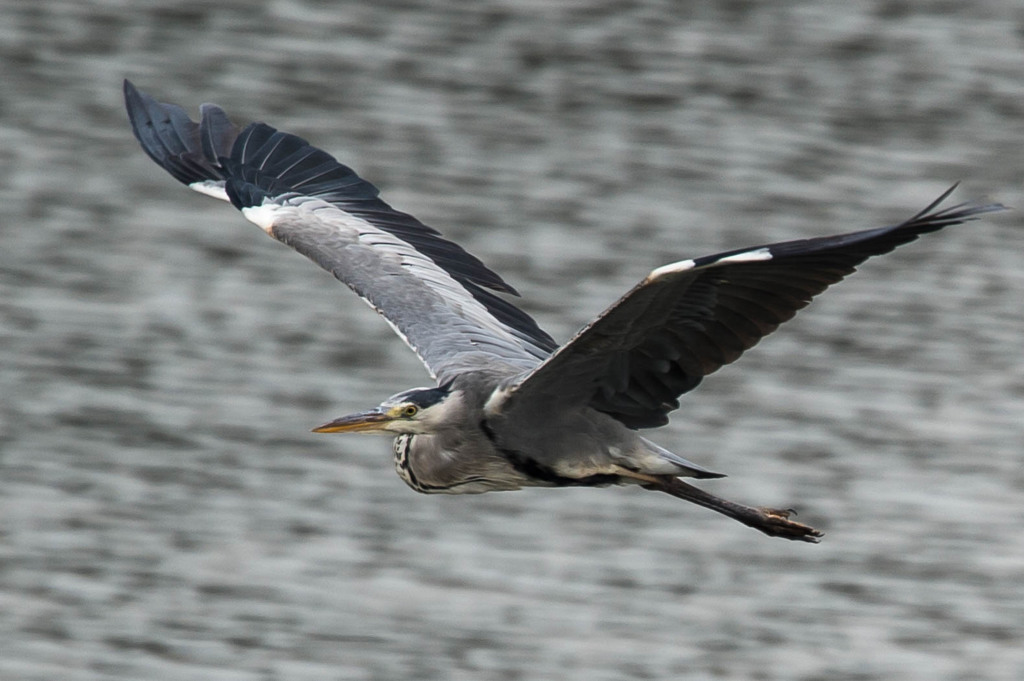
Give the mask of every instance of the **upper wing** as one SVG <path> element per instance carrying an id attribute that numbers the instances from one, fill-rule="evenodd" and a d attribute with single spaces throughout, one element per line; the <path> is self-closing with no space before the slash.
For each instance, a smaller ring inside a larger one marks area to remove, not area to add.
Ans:
<path id="1" fill-rule="evenodd" d="M 255 122 L 239 132 L 219 107 L 203 104 L 201 121 L 195 124 L 180 106 L 160 103 L 125 81 L 125 100 L 133 131 L 148 155 L 180 181 L 197 191 L 228 200 L 271 236 L 306 255 L 349 286 L 384 317 L 420 357 L 434 376 L 442 381 L 468 368 L 499 361 L 524 371 L 548 356 L 558 346 L 528 315 L 491 292 L 496 291 L 517 295 L 514 289 L 472 255 L 411 216 L 395 210 L 378 198 L 378 189 L 328 154 L 298 137 Z"/>
<path id="2" fill-rule="evenodd" d="M 570 400 L 585 403 L 635 429 L 666 424 L 668 412 L 679 406 L 676 397 L 697 387 L 703 377 L 732 362 L 810 302 L 813 297 L 854 271 L 867 258 L 885 253 L 924 234 L 1005 208 L 998 204 L 981 205 L 965 203 L 939 210 L 935 209 L 955 188 L 956 184 L 919 214 L 899 225 L 835 236 L 784 242 L 673 263 L 657 269 L 507 392 L 500 407 L 504 412 L 516 408 L 516 402 L 550 404 L 550 400 Z"/>

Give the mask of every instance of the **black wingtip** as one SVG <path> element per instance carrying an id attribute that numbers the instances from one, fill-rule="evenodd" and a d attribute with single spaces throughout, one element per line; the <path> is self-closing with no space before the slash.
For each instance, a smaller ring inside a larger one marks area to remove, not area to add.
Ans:
<path id="1" fill-rule="evenodd" d="M 954 192 L 960 186 L 960 181 L 956 181 L 955 183 L 918 213 L 905 222 L 912 222 L 926 215 L 938 206 Z"/>
<path id="2" fill-rule="evenodd" d="M 948 224 L 955 224 L 961 221 L 971 220 L 983 214 L 1012 210 L 1003 204 L 980 199 L 970 200 L 944 208 L 940 210 L 935 210 L 941 204 L 960 186 L 961 182 L 957 181 L 937 198 L 921 211 L 903 223 L 904 225 L 914 223 L 923 220 L 949 220 Z"/>
<path id="3" fill-rule="evenodd" d="M 229 119 L 225 111 L 219 106 L 209 103 L 205 103 L 200 106 L 200 132 L 202 151 L 205 158 L 212 161 L 230 155 L 233 144 L 238 135 L 238 129 Z"/>
<path id="4" fill-rule="evenodd" d="M 202 124 L 193 121 L 182 107 L 172 104 L 162 103 L 135 87 L 131 81 L 123 79 L 123 91 L 126 110 L 133 133 L 147 155 L 179 181 L 187 185 L 197 182 L 223 180 L 216 153 L 206 153 L 230 148 L 238 132 L 222 110 L 211 105 L 206 106 Z"/>
<path id="5" fill-rule="evenodd" d="M 959 186 L 961 182 L 957 182 L 924 209 L 897 227 L 903 230 L 916 228 L 920 234 L 973 220 L 983 215 L 1009 210 L 1007 206 L 997 202 L 986 202 L 982 200 L 970 200 L 939 209 L 940 204 L 952 194 Z"/>

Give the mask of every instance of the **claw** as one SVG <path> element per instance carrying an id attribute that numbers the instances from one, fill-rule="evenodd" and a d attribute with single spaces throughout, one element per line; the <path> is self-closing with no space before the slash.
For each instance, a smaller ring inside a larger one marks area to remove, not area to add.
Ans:
<path id="1" fill-rule="evenodd" d="M 751 526 L 770 536 L 815 543 L 819 542 L 824 533 L 809 526 L 789 520 L 789 516 L 797 513 L 792 509 L 780 509 L 762 508 L 761 511 L 764 521 Z"/>

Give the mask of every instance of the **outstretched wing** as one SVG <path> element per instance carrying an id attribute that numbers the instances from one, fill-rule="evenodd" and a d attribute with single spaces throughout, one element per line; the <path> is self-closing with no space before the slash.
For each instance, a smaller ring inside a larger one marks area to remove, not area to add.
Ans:
<path id="1" fill-rule="evenodd" d="M 378 189 L 324 151 L 315 148 L 301 138 L 256 122 L 239 131 L 218 106 L 203 104 L 200 123 L 193 122 L 182 107 L 157 101 L 124 81 L 125 101 L 133 131 L 148 155 L 175 178 L 199 192 L 227 200 L 271 236 L 304 254 L 351 288 L 383 316 L 420 357 L 436 379 L 444 381 L 467 369 L 504 362 L 512 370 L 527 370 L 548 356 L 558 345 L 526 314 L 493 292 L 517 295 L 514 289 L 472 255 L 409 215 L 395 210 L 378 197 Z"/>
<path id="2" fill-rule="evenodd" d="M 570 400 L 589 405 L 636 429 L 666 424 L 668 413 L 678 407 L 677 397 L 697 387 L 703 377 L 732 362 L 808 304 L 812 298 L 845 277 L 869 257 L 883 254 L 924 234 L 967 221 L 979 215 L 1004 209 L 1003 205 L 964 203 L 937 211 L 937 207 L 955 189 L 956 184 L 920 213 L 900 225 L 835 236 L 784 242 L 673 263 L 657 269 L 545 361 L 504 393 L 501 411 L 515 410 L 517 404 L 550 404 L 551 400 Z"/>

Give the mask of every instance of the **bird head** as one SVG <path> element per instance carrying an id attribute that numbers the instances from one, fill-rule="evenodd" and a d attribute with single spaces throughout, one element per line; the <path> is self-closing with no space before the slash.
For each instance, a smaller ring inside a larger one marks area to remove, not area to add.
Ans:
<path id="1" fill-rule="evenodd" d="M 461 394 L 443 386 L 435 388 L 415 388 L 398 393 L 388 398 L 375 408 L 370 410 L 340 417 L 312 430 L 318 433 L 338 433 L 426 434 L 440 430 L 448 419 L 454 396 Z"/>

